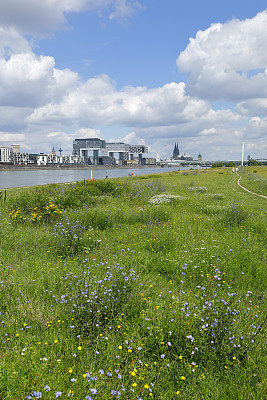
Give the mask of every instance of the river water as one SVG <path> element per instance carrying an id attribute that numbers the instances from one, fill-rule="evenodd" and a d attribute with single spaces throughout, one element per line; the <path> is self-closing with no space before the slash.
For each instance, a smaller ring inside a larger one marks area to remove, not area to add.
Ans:
<path id="1" fill-rule="evenodd" d="M 19 187 L 34 186 L 55 183 L 75 182 L 87 179 L 91 179 L 91 169 L 56 169 L 50 170 L 46 169 L 42 170 L 32 170 L 15 170 L 17 171 L 8 170 L 0 171 L 0 189 Z M 108 174 L 108 178 L 125 177 L 130 174 L 137 175 L 142 175 L 168 172 L 180 170 L 187 170 L 193 167 L 167 167 L 163 168 L 159 167 L 145 167 L 141 168 L 119 168 L 97 169 L 92 169 L 93 179 L 105 179 Z"/>

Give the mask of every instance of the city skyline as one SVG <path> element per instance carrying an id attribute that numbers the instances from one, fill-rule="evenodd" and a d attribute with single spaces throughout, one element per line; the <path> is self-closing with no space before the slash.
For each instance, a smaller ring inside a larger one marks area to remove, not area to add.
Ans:
<path id="1" fill-rule="evenodd" d="M 208 160 L 241 160 L 242 141 L 246 143 L 245 154 L 252 154 L 254 158 L 266 158 L 267 150 L 267 71 L 267 15 L 265 1 L 256 0 L 250 5 L 240 1 L 215 4 L 210 0 L 199 2 L 195 0 L 182 4 L 174 0 L 165 2 L 157 0 L 42 0 L 3 0 L 0 4 L 0 146 L 18 143 L 25 152 L 48 152 L 61 146 L 66 154 L 72 153 L 72 143 L 75 138 L 97 137 L 110 142 L 141 144 L 149 147 L 149 156 L 171 157 L 174 142 L 178 141 L 184 152 L 197 156 L 199 152 Z"/>

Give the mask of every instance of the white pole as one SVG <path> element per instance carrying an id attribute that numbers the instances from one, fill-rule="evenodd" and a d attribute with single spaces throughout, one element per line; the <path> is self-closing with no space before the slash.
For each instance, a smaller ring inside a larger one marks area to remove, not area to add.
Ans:
<path id="1" fill-rule="evenodd" d="M 91 170 L 91 180 L 93 180 L 93 170 Z"/>
<path id="2" fill-rule="evenodd" d="M 242 155 L 241 166 L 243 166 L 244 158 L 244 141 L 242 144 Z"/>

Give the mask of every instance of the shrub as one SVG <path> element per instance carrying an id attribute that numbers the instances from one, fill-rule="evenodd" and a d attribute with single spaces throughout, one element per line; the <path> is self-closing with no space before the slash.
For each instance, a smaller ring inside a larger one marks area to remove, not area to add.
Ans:
<path id="1" fill-rule="evenodd" d="M 56 224 L 52 229 L 52 236 L 53 240 L 51 241 L 50 246 L 52 248 L 52 252 L 60 256 L 65 257 L 70 256 L 74 256 L 84 251 L 86 252 L 91 250 L 94 247 L 98 246 L 99 241 L 94 239 L 93 234 L 93 229 L 87 229 L 82 225 L 80 221 L 70 221 L 66 217 L 65 220 Z"/>
<path id="2" fill-rule="evenodd" d="M 185 198 L 179 195 L 173 195 L 165 193 L 157 195 L 156 195 L 152 197 L 148 200 L 148 203 L 155 205 L 167 204 L 168 203 L 173 203 L 184 200 Z"/>
<path id="3" fill-rule="evenodd" d="M 244 211 L 242 207 L 237 203 L 233 203 L 230 207 L 226 208 L 224 212 L 224 217 L 223 221 L 225 225 L 233 226 L 237 226 L 243 224 L 246 220 L 248 217 L 248 213 Z"/>
<path id="4" fill-rule="evenodd" d="M 165 191 L 167 187 L 167 185 L 160 180 L 158 179 L 147 182 L 146 181 L 141 183 L 140 181 L 131 183 L 128 188 L 129 194 L 131 199 L 148 199 L 157 194 L 161 193 Z"/>
<path id="5" fill-rule="evenodd" d="M 203 193 L 207 191 L 207 189 L 204 185 L 203 187 L 199 186 L 195 186 L 188 188 L 191 190 L 189 191 L 199 192 Z"/>

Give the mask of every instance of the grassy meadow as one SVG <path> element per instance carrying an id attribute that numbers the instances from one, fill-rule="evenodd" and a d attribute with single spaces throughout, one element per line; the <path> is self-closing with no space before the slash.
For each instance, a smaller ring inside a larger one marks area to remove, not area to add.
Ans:
<path id="1" fill-rule="evenodd" d="M 35 187 L 2 191 L 0 199 L 0 340 L 0 399 L 77 399 L 81 400 L 138 399 L 172 400 L 177 399 L 265 399 L 267 386 L 266 373 L 266 235 L 267 199 L 247 193 L 237 185 L 237 174 L 231 174 L 231 167 L 218 169 L 181 171 L 160 174 Z M 256 193 L 267 196 L 267 167 L 247 167 L 239 170 L 242 185 Z"/>

